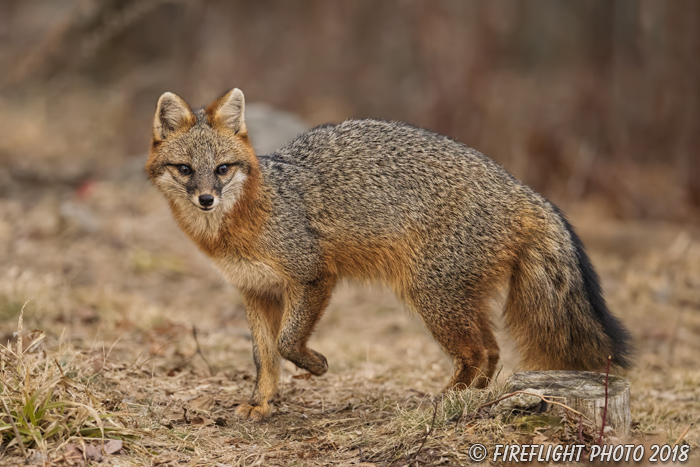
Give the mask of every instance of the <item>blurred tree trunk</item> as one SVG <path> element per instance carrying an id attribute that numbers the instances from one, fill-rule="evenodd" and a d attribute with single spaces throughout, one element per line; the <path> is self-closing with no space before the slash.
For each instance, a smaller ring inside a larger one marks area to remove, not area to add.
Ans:
<path id="1" fill-rule="evenodd" d="M 87 59 L 91 58 L 102 46 L 127 27 L 161 4 L 171 0 L 90 0 L 77 2 L 49 30 L 44 37 L 40 38 L 36 47 L 27 53 L 24 59 L 6 75 L 5 79 L 0 84 L 0 89 L 12 86 L 26 85 L 30 81 L 39 82 L 49 80 L 58 74 L 75 68 Z"/>

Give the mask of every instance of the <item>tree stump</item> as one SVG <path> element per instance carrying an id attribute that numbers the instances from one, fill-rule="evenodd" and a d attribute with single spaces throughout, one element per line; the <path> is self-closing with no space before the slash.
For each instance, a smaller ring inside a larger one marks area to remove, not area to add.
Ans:
<path id="1" fill-rule="evenodd" d="M 535 371 L 516 373 L 509 377 L 506 384 L 510 392 L 525 391 L 536 393 L 546 396 L 560 397 L 563 399 L 552 399 L 582 413 L 599 428 L 601 427 L 605 401 L 605 374 L 579 371 Z M 621 437 L 628 434 L 631 423 L 630 400 L 630 389 L 629 382 L 622 377 L 610 375 L 608 381 L 607 412 L 605 426 L 614 429 L 617 435 Z"/>

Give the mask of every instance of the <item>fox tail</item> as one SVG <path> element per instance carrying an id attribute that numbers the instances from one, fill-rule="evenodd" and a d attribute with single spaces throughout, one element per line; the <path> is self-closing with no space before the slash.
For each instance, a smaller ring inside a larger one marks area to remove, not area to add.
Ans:
<path id="1" fill-rule="evenodd" d="M 548 369 L 604 371 L 607 364 L 608 356 L 612 356 L 612 364 L 620 368 L 630 367 L 633 352 L 630 334 L 623 325 L 608 309 L 599 284 L 599 279 L 584 249 L 583 243 L 560 211 L 552 205 L 554 214 L 546 225 L 544 234 L 533 240 L 523 249 L 514 265 L 505 310 L 505 321 L 519 348 L 523 365 L 530 369 Z"/>

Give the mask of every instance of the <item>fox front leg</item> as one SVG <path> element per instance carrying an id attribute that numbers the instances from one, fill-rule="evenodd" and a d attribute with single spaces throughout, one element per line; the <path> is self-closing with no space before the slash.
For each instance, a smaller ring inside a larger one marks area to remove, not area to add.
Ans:
<path id="1" fill-rule="evenodd" d="M 308 340 L 318 320 L 328 304 L 335 282 L 335 277 L 327 277 L 303 285 L 291 293 L 289 299 L 285 301 L 285 309 L 277 342 L 277 347 L 282 357 L 290 361 L 299 367 L 308 371 L 318 377 L 327 371 L 328 365 L 326 358 L 321 354 L 307 347 Z"/>
<path id="2" fill-rule="evenodd" d="M 277 391 L 280 375 L 280 356 L 277 348 L 276 341 L 282 316 L 282 305 L 280 300 L 267 296 L 260 296 L 244 292 L 244 303 L 252 337 L 254 360 L 257 372 L 255 387 L 249 403 L 240 404 L 236 410 L 236 414 L 242 418 L 259 421 L 267 417 L 271 411 L 269 402 Z"/>

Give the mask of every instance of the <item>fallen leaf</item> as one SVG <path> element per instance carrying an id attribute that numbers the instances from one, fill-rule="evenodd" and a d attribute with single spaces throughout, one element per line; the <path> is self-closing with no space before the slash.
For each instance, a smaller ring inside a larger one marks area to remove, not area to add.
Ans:
<path id="1" fill-rule="evenodd" d="M 71 460 L 83 459 L 82 449 L 76 445 L 72 444 L 65 445 L 65 458 Z"/>
<path id="2" fill-rule="evenodd" d="M 85 450 L 85 455 L 88 460 L 93 460 L 98 462 L 102 462 L 103 456 L 101 450 L 96 447 L 97 446 L 91 445 L 86 445 Z"/>
<path id="3" fill-rule="evenodd" d="M 211 396 L 203 395 L 189 401 L 188 404 L 191 408 L 204 410 L 209 411 L 215 406 L 216 402 Z"/>
<path id="4" fill-rule="evenodd" d="M 123 441 L 121 440 L 111 440 L 109 441 L 103 445 L 103 451 L 107 454 L 117 454 L 122 449 L 123 445 Z"/>
<path id="5" fill-rule="evenodd" d="M 215 419 L 215 423 L 217 426 L 221 426 L 223 427 L 228 426 L 228 423 L 226 419 L 222 417 L 219 417 Z"/>
<path id="6" fill-rule="evenodd" d="M 215 424 L 214 420 L 208 418 L 197 416 L 190 418 L 190 424 L 193 425 L 197 425 L 206 426 L 213 425 Z"/>

